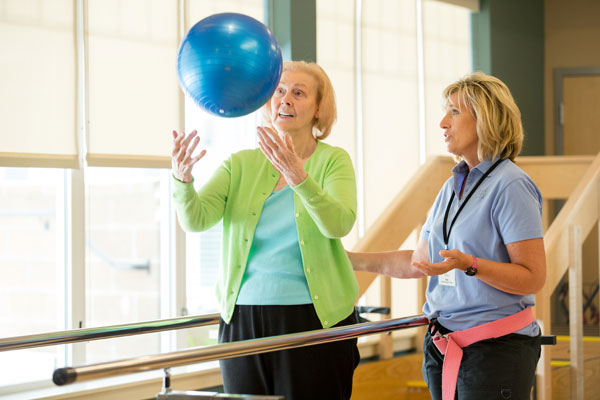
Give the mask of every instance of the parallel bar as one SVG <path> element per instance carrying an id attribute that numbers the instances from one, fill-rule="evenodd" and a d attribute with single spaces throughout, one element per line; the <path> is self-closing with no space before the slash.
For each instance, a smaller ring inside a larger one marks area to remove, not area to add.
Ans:
<path id="1" fill-rule="evenodd" d="M 219 314 L 207 314 L 209 315 L 191 316 L 119 325 L 71 330 L 38 334 L 0 339 L 0 351 L 4 351 L 46 346 L 73 343 L 77 342 L 111 338 L 164 331 L 169 330 L 195 327 L 218 324 L 220 318 Z"/>
<path id="2" fill-rule="evenodd" d="M 388 331 L 426 325 L 429 321 L 423 315 L 385 320 L 327 329 L 228 343 L 162 354 L 134 358 L 73 368 L 69 367 L 56 369 L 53 375 L 53 380 L 56 385 L 60 385 L 146 371 L 173 367 L 203 362 L 233 358 L 243 356 L 288 349 L 342 340 Z"/>

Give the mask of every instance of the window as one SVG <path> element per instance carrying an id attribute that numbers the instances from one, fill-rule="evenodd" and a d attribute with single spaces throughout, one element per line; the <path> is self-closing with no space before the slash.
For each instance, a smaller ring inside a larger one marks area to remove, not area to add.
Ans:
<path id="1" fill-rule="evenodd" d="M 0 336 L 5 337 L 18 336 L 64 329 L 64 256 L 63 252 L 64 212 L 61 208 L 64 189 L 64 173 L 59 169 L 0 168 L 0 277 L 0 294 Z M 64 361 L 64 356 L 56 346 L 9 352 L 0 352 L 0 385 L 16 384 L 32 379 L 48 379 L 56 365 Z"/>
<path id="2" fill-rule="evenodd" d="M 1 126 L 6 134 L 1 135 L 0 166 L 18 166 L 0 169 L 0 271 L 7 277 L 0 282 L 3 295 L 0 310 L 0 337 L 4 337 L 169 318 L 191 312 L 200 314 L 215 313 L 214 284 L 220 256 L 220 226 L 206 233 L 188 235 L 188 281 L 176 270 L 175 246 L 176 240 L 187 240 L 174 234 L 174 213 L 170 200 L 170 130 L 184 125 L 184 98 L 176 82 L 175 63 L 181 32 L 203 17 L 222 11 L 242 12 L 262 21 L 263 0 L 231 0 L 167 2 L 161 0 L 108 2 L 93 0 L 55 0 L 30 3 L 10 2 L 0 7 L 0 21 L 2 57 L 0 80 L 4 89 Z M 69 346 L 54 346 L 0 353 L 2 372 L 0 393 L 13 393 L 25 387 L 46 386 L 56 366 L 81 365 L 214 343 L 214 327 L 96 341 Z M 203 144 L 210 152 L 193 174 L 200 185 L 231 152 L 255 146 L 256 115 L 229 120 L 208 116 L 186 100 L 185 125 L 202 131 Z"/>
<path id="3" fill-rule="evenodd" d="M 161 319 L 160 292 L 161 266 L 161 218 L 167 205 L 161 203 L 161 193 L 169 189 L 161 185 L 161 169 L 107 168 L 91 167 L 86 170 L 86 233 L 85 237 L 86 253 L 86 327 L 104 326 Z M 161 352 L 158 334 L 135 336 L 113 340 L 90 341 L 86 346 L 86 363 L 94 363 Z"/>
<path id="4" fill-rule="evenodd" d="M 363 196 L 364 210 L 358 210 L 357 223 L 369 227 L 419 168 L 421 150 L 427 156 L 446 154 L 439 125 L 442 114 L 442 88 L 471 71 L 472 61 L 470 38 L 470 10 L 435 0 L 368 0 L 349 2 L 342 0 L 317 0 L 317 60 L 329 75 L 334 85 L 338 107 L 338 120 L 328 141 L 349 151 L 357 171 L 357 186 L 364 189 L 357 195 Z M 416 303 L 416 282 L 393 280 L 393 293 L 403 293 L 402 300 L 394 299 L 395 318 L 420 312 Z M 373 285 L 362 301 L 370 305 L 378 305 L 378 285 Z M 344 239 L 346 248 L 352 248 L 358 239 L 357 229 Z M 363 164 L 364 170 L 357 170 Z"/>

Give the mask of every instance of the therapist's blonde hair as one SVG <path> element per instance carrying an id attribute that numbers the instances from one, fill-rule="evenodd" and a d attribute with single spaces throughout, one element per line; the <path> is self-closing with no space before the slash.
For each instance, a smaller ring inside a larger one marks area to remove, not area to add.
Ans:
<path id="1" fill-rule="evenodd" d="M 451 95 L 457 93 L 461 102 L 468 105 L 472 114 L 476 120 L 478 143 L 478 156 L 480 161 L 487 159 L 495 159 L 496 157 L 507 158 L 513 161 L 521 150 L 524 138 L 520 111 L 508 87 L 499 78 L 479 72 L 475 72 L 449 85 L 443 92 L 443 96 L 448 102 Z"/>

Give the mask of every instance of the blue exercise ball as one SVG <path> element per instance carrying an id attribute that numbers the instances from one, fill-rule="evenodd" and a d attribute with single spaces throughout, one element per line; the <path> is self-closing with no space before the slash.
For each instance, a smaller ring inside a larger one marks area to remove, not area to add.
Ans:
<path id="1" fill-rule="evenodd" d="M 196 23 L 187 34 L 180 46 L 177 61 L 177 70 L 179 82 L 184 92 L 192 98 L 196 104 L 211 114 L 223 117 L 239 117 L 255 111 L 270 99 L 280 79 L 283 64 L 281 51 L 278 42 L 266 26 L 255 19 L 245 15 L 236 13 L 222 13 L 209 16 Z"/>

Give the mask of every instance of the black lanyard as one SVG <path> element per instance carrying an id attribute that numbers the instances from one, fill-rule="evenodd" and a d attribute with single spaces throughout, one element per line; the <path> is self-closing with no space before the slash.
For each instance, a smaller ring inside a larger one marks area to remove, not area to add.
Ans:
<path id="1" fill-rule="evenodd" d="M 451 205 L 453 201 L 455 194 L 453 189 L 452 194 L 447 206 L 445 213 L 443 224 L 443 235 L 445 247 L 446 251 L 448 248 L 448 243 L 452 228 L 458 216 L 467 203 L 471 197 L 475 192 L 479 186 L 484 180 L 504 159 L 499 159 L 488 169 L 478 181 L 468 195 L 463 203 L 459 208 L 452 221 L 448 232 L 446 232 L 447 221 Z"/>

